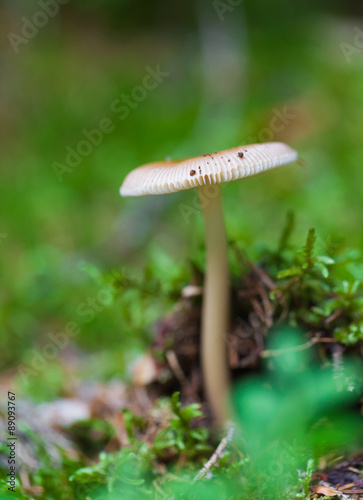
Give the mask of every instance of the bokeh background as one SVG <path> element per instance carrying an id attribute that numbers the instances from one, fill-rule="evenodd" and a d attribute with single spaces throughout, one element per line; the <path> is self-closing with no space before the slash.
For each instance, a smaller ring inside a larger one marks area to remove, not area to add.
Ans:
<path id="1" fill-rule="evenodd" d="M 122 200 L 118 190 L 127 172 L 141 164 L 161 159 L 191 156 L 252 142 L 285 141 L 298 150 L 303 161 L 267 175 L 228 185 L 223 192 L 229 238 L 242 244 L 252 259 L 257 257 L 262 247 L 276 245 L 288 210 L 296 212 L 295 242 L 302 245 L 309 227 L 315 227 L 322 245 L 334 236 L 346 245 L 361 248 L 363 216 L 363 4 L 358 1 L 270 1 L 206 0 L 175 2 L 156 0 L 83 0 L 42 1 L 10 0 L 0 2 L 0 149 L 1 165 L 0 198 L 1 312 L 0 359 L 2 387 L 15 377 L 17 390 L 42 401 L 66 394 L 81 376 L 105 380 L 120 376 L 127 377 L 130 363 L 152 338 L 154 321 L 171 309 L 175 294 L 189 281 L 188 258 L 203 260 L 203 228 L 198 211 L 186 219 L 180 208 L 185 204 L 194 208 L 195 192 Z M 35 357 L 49 342 L 49 335 L 63 332 L 71 320 L 81 331 L 52 359 L 46 358 L 47 370 L 36 370 L 24 379 L 18 367 L 31 367 Z M 97 129 L 108 119 L 108 133 L 72 166 L 66 163 L 69 148 L 77 151 L 87 132 Z M 103 275 L 118 269 L 125 284 L 142 280 L 146 288 L 140 292 L 126 285 L 113 301 Z M 140 89 L 150 68 L 164 74 L 153 90 Z M 123 95 L 131 97 L 126 110 L 118 108 Z M 46 14 L 50 4 L 60 7 L 55 15 Z M 157 278 L 163 285 L 149 288 L 147 283 Z"/>

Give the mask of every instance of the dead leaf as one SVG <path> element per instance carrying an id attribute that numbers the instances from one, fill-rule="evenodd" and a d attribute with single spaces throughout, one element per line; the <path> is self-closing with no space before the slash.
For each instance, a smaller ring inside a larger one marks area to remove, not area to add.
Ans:
<path id="1" fill-rule="evenodd" d="M 338 488 L 340 492 L 341 491 L 348 490 L 354 487 L 355 485 L 354 481 L 353 483 L 345 484 L 345 485 Z"/>
<path id="2" fill-rule="evenodd" d="M 330 487 L 317 485 L 318 486 L 314 486 L 313 489 L 314 493 L 316 493 L 320 495 L 328 496 L 332 497 L 337 496 L 337 491 L 331 488 Z"/>

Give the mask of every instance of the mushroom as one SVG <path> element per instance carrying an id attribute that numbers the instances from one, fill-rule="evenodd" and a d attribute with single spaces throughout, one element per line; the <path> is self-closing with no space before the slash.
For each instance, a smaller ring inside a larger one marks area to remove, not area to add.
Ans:
<path id="1" fill-rule="evenodd" d="M 217 424 L 223 424 L 231 415 L 229 404 L 229 374 L 226 356 L 226 339 L 229 325 L 230 299 L 227 242 L 223 215 L 222 202 L 219 184 L 258 174 L 273 168 L 293 162 L 297 159 L 297 152 L 284 143 L 274 142 L 243 146 L 179 161 L 168 161 L 151 163 L 137 168 L 128 174 L 121 187 L 120 192 L 122 196 L 138 196 L 170 193 L 198 187 L 201 201 L 201 208 L 204 215 L 207 258 L 202 314 L 201 357 L 203 380 L 206 396 L 211 406 Z"/>

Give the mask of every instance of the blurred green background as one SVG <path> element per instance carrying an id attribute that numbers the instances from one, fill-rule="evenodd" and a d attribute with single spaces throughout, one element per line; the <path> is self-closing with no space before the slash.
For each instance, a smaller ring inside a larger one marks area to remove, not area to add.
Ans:
<path id="1" fill-rule="evenodd" d="M 125 375 L 130 361 L 150 341 L 153 322 L 173 305 L 172 293 L 188 282 L 187 258 L 203 252 L 203 229 L 199 215 L 184 219 L 179 204 L 194 205 L 195 192 L 122 200 L 118 190 L 127 172 L 141 164 L 169 157 L 191 156 L 252 142 L 283 141 L 297 149 L 306 166 L 295 164 L 267 175 L 226 186 L 223 191 L 229 239 L 240 241 L 254 259 L 263 245 L 276 246 L 288 209 L 297 213 L 296 243 L 303 244 L 308 228 L 315 227 L 322 243 L 335 236 L 351 247 L 363 245 L 363 170 L 363 8 L 360 1 L 311 2 L 282 0 L 255 2 L 234 0 L 170 2 L 154 0 L 63 0 L 56 15 L 47 14 L 55 1 L 6 0 L 0 4 L 0 109 L 1 201 L 0 224 L 1 286 L 0 383 L 16 375 L 19 389 L 42 400 L 68 393 L 74 373 L 106 379 L 115 375 Z M 114 301 L 100 276 L 117 268 L 130 280 L 142 279 L 144 266 L 149 266 L 144 279 L 155 275 L 166 284 L 156 293 L 125 292 Z M 71 320 L 81 331 L 54 359 L 47 359 L 48 369 L 21 379 L 18 367 L 30 367 L 35 357 L 49 342 L 49 334 L 63 332 Z M 84 154 L 73 168 L 65 163 L 69 149 L 82 148 L 80 141 L 107 120 L 109 132 Z M 141 90 L 150 69 L 165 74 L 153 89 Z M 131 99 L 121 115 L 119 107 L 123 94 Z M 68 170 L 59 175 L 59 164 Z"/>

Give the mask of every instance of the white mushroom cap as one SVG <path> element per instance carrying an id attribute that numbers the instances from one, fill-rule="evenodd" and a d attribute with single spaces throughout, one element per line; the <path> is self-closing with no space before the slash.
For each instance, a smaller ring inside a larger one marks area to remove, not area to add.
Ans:
<path id="1" fill-rule="evenodd" d="M 164 194 L 206 185 L 226 182 L 258 174 L 270 169 L 296 161 L 298 156 L 296 151 L 286 144 L 279 142 L 256 144 L 237 147 L 222 151 L 184 160 L 158 162 L 150 163 L 135 169 L 128 174 L 121 187 L 120 192 L 122 196 L 138 196 Z"/>

